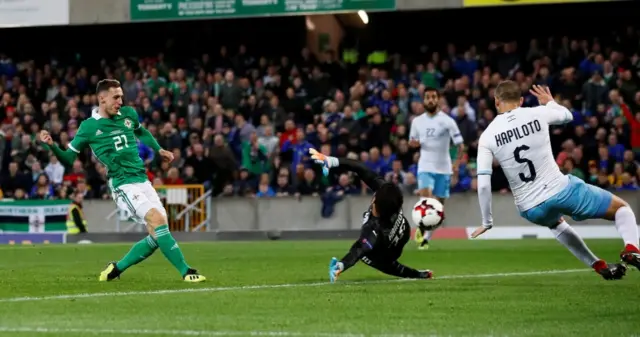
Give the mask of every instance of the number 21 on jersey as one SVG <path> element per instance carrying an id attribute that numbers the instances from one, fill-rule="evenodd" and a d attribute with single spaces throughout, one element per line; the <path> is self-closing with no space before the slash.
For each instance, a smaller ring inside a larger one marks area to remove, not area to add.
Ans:
<path id="1" fill-rule="evenodd" d="M 126 135 L 122 134 L 121 135 L 115 136 L 112 139 L 114 140 L 114 144 L 116 151 L 119 151 L 125 148 L 128 148 L 128 141 L 126 137 Z"/>

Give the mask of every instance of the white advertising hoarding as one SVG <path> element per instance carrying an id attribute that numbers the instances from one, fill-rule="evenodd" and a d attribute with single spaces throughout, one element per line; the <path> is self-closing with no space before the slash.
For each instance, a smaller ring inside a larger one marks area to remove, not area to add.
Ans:
<path id="1" fill-rule="evenodd" d="M 15 27 L 45 26 L 64 25 L 69 25 L 69 0 L 0 0 L 0 28 Z"/>

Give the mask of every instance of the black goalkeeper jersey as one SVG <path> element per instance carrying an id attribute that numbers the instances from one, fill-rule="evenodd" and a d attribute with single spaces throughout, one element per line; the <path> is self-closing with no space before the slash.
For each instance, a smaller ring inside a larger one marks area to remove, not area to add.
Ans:
<path id="1" fill-rule="evenodd" d="M 398 259 L 402 253 L 404 247 L 410 238 L 411 228 L 401 209 L 388 219 L 376 218 L 372 213 L 371 205 L 368 210 L 364 212 L 360 237 L 356 240 L 347 254 L 341 261 L 344 265 L 344 270 L 348 269 L 360 260 L 368 264 L 386 263 L 394 261 Z M 375 173 L 359 162 L 352 160 L 341 158 L 339 160 L 340 167 L 356 173 L 375 193 L 385 181 Z"/>

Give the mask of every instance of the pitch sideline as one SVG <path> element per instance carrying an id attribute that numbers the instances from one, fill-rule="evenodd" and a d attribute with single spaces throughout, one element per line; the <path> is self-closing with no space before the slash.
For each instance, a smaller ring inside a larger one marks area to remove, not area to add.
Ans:
<path id="1" fill-rule="evenodd" d="M 300 283 L 244 286 L 173 289 L 142 291 L 118 292 L 84 293 L 59 295 L 26 297 L 0 298 L 0 303 L 17 302 L 28 302 L 71 299 L 80 299 L 106 297 L 131 296 L 148 295 L 161 295 L 168 294 L 210 292 L 239 291 L 269 289 L 294 288 L 300 288 L 324 286 L 331 284 L 327 282 L 317 282 L 315 283 Z M 481 278 L 492 278 L 524 276 L 547 275 L 574 273 L 592 271 L 591 269 L 567 269 L 565 270 L 557 270 L 503 273 L 479 274 L 453 275 L 448 275 L 437 277 L 430 281 L 423 280 L 405 279 L 379 280 L 365 281 L 343 282 L 338 285 L 352 285 L 375 284 L 401 282 L 436 282 L 440 280 Z"/>

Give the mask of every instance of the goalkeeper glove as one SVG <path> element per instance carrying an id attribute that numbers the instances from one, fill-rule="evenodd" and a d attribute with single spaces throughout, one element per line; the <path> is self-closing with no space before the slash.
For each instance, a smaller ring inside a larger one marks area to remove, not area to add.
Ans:
<path id="1" fill-rule="evenodd" d="M 338 158 L 330 156 L 325 155 L 312 148 L 308 151 L 311 157 L 315 163 L 322 165 L 322 169 L 323 175 L 327 176 L 330 168 L 337 167 L 339 164 Z"/>
<path id="2" fill-rule="evenodd" d="M 329 269 L 329 274 L 330 282 L 333 283 L 336 281 L 340 274 L 344 269 L 344 267 L 343 263 L 338 261 L 337 258 L 333 257 L 330 262 Z"/>

